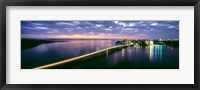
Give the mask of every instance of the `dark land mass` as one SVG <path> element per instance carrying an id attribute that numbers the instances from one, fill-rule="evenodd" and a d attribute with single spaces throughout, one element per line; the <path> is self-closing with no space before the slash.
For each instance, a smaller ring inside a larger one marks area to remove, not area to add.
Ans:
<path id="1" fill-rule="evenodd" d="M 129 40 L 125 39 L 122 41 L 118 41 L 117 40 L 116 45 L 124 45 L 128 44 L 133 43 L 133 45 L 137 45 L 136 44 L 140 46 L 147 46 L 151 44 L 149 42 L 151 41 L 149 40 Z M 168 40 L 162 41 L 156 40 L 151 40 L 152 41 L 153 41 L 153 44 L 156 45 L 164 45 L 168 47 L 178 48 L 179 46 L 179 41 L 177 40 Z"/>
<path id="2" fill-rule="evenodd" d="M 41 44 L 47 43 L 58 42 L 67 42 L 65 41 L 58 41 L 48 40 L 44 40 L 30 39 L 21 39 L 21 51 L 31 48 L 32 48 Z"/>

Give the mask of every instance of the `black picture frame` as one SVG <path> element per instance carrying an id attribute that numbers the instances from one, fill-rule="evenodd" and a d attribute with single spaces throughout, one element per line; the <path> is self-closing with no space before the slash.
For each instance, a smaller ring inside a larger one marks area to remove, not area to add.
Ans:
<path id="1" fill-rule="evenodd" d="M 1 90 L 36 90 L 34 89 L 40 90 L 44 90 L 48 89 L 55 90 L 91 90 L 95 89 L 98 90 L 102 89 L 107 90 L 138 90 L 199 90 L 200 85 L 199 83 L 200 71 L 199 52 L 199 39 L 200 31 L 199 33 L 200 27 L 200 4 L 199 0 L 5 0 L 0 0 L 0 31 L 0 82 L 0 86 Z M 195 80 L 194 84 L 6 84 L 6 32 L 6 6 L 194 6 L 194 37 L 194 48 L 195 46 L 194 53 L 194 80 Z"/>

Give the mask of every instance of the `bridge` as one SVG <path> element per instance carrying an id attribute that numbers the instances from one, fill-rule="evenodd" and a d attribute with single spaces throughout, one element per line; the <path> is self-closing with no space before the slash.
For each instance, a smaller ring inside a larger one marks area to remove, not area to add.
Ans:
<path id="1" fill-rule="evenodd" d="M 62 64 L 71 62 L 77 60 L 90 56 L 100 53 L 105 52 L 109 50 L 113 50 L 114 49 L 126 47 L 134 44 L 128 44 L 126 45 L 120 45 L 107 48 L 100 50 L 90 53 L 76 57 L 70 59 L 64 60 L 57 62 L 45 65 L 34 68 L 32 69 L 43 69 L 55 66 Z"/>

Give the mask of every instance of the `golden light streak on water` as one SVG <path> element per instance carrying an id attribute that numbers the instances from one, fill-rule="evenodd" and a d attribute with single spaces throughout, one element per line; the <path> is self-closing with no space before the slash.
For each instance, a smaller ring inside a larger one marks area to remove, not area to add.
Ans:
<path id="1" fill-rule="evenodd" d="M 34 68 L 32 69 L 43 69 L 51 67 L 62 64 L 66 63 L 77 60 L 82 58 L 96 54 L 102 52 L 112 49 L 118 48 L 126 46 L 130 46 L 128 45 L 118 45 L 120 46 L 115 46 L 108 48 L 104 49 L 94 52 L 80 56 L 73 58 L 61 61 L 55 63 L 49 64 L 42 66 Z"/>

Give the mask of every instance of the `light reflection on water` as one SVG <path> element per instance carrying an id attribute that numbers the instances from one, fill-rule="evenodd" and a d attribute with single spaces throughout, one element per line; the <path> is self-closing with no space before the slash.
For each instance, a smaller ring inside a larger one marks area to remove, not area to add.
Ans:
<path id="1" fill-rule="evenodd" d="M 151 52 L 149 54 L 150 60 L 157 59 L 162 59 L 162 47 L 164 46 L 160 45 L 152 45 L 154 46 L 149 46 L 150 48 L 149 52 Z"/>
<path id="2" fill-rule="evenodd" d="M 152 45 L 150 46 L 143 47 L 137 46 L 135 46 L 131 47 L 131 46 L 127 48 L 122 49 L 120 52 L 116 52 L 113 54 L 114 56 L 114 61 L 116 61 L 112 64 L 118 64 L 116 63 L 121 61 L 119 60 L 124 60 L 124 59 L 132 61 L 130 60 L 140 60 L 141 58 L 145 58 L 147 60 L 151 60 L 149 61 L 156 60 L 162 60 L 162 52 L 163 46 L 161 45 Z M 112 56 L 112 55 L 111 53 L 110 56 Z"/>
<path id="3" fill-rule="evenodd" d="M 55 62 L 62 60 L 64 60 L 75 57 L 85 54 L 89 53 L 102 49 L 113 46 L 115 46 L 114 41 L 110 40 L 70 40 L 72 41 L 64 42 L 58 42 L 46 44 L 42 44 L 33 48 L 28 49 L 23 51 L 22 52 L 21 56 L 22 60 L 21 59 L 22 63 L 21 64 L 22 68 L 32 68 L 43 65 Z"/>
<path id="4" fill-rule="evenodd" d="M 109 50 L 105 52 L 105 55 L 101 55 L 100 57 L 93 58 L 88 60 L 83 63 L 83 62 L 78 63 L 72 66 L 65 65 L 65 64 L 54 68 L 65 68 L 76 69 L 74 68 L 83 69 L 102 69 L 111 68 L 109 69 L 116 68 L 121 69 L 125 68 L 130 69 L 134 69 L 163 68 L 178 68 L 179 64 L 179 49 L 177 48 L 167 48 L 164 46 L 158 45 L 154 45 L 152 46 L 141 47 L 139 46 L 130 46 L 126 48 L 120 49 L 122 50 L 112 52 L 112 54 Z M 42 44 L 36 47 L 29 49 L 26 50 L 22 52 L 22 68 L 32 68 L 43 65 L 55 62 L 62 60 L 64 60 L 78 56 L 89 53 L 109 47 L 114 46 L 115 46 L 115 40 L 72 40 L 74 41 L 62 42 L 58 42 L 46 44 Z"/>

